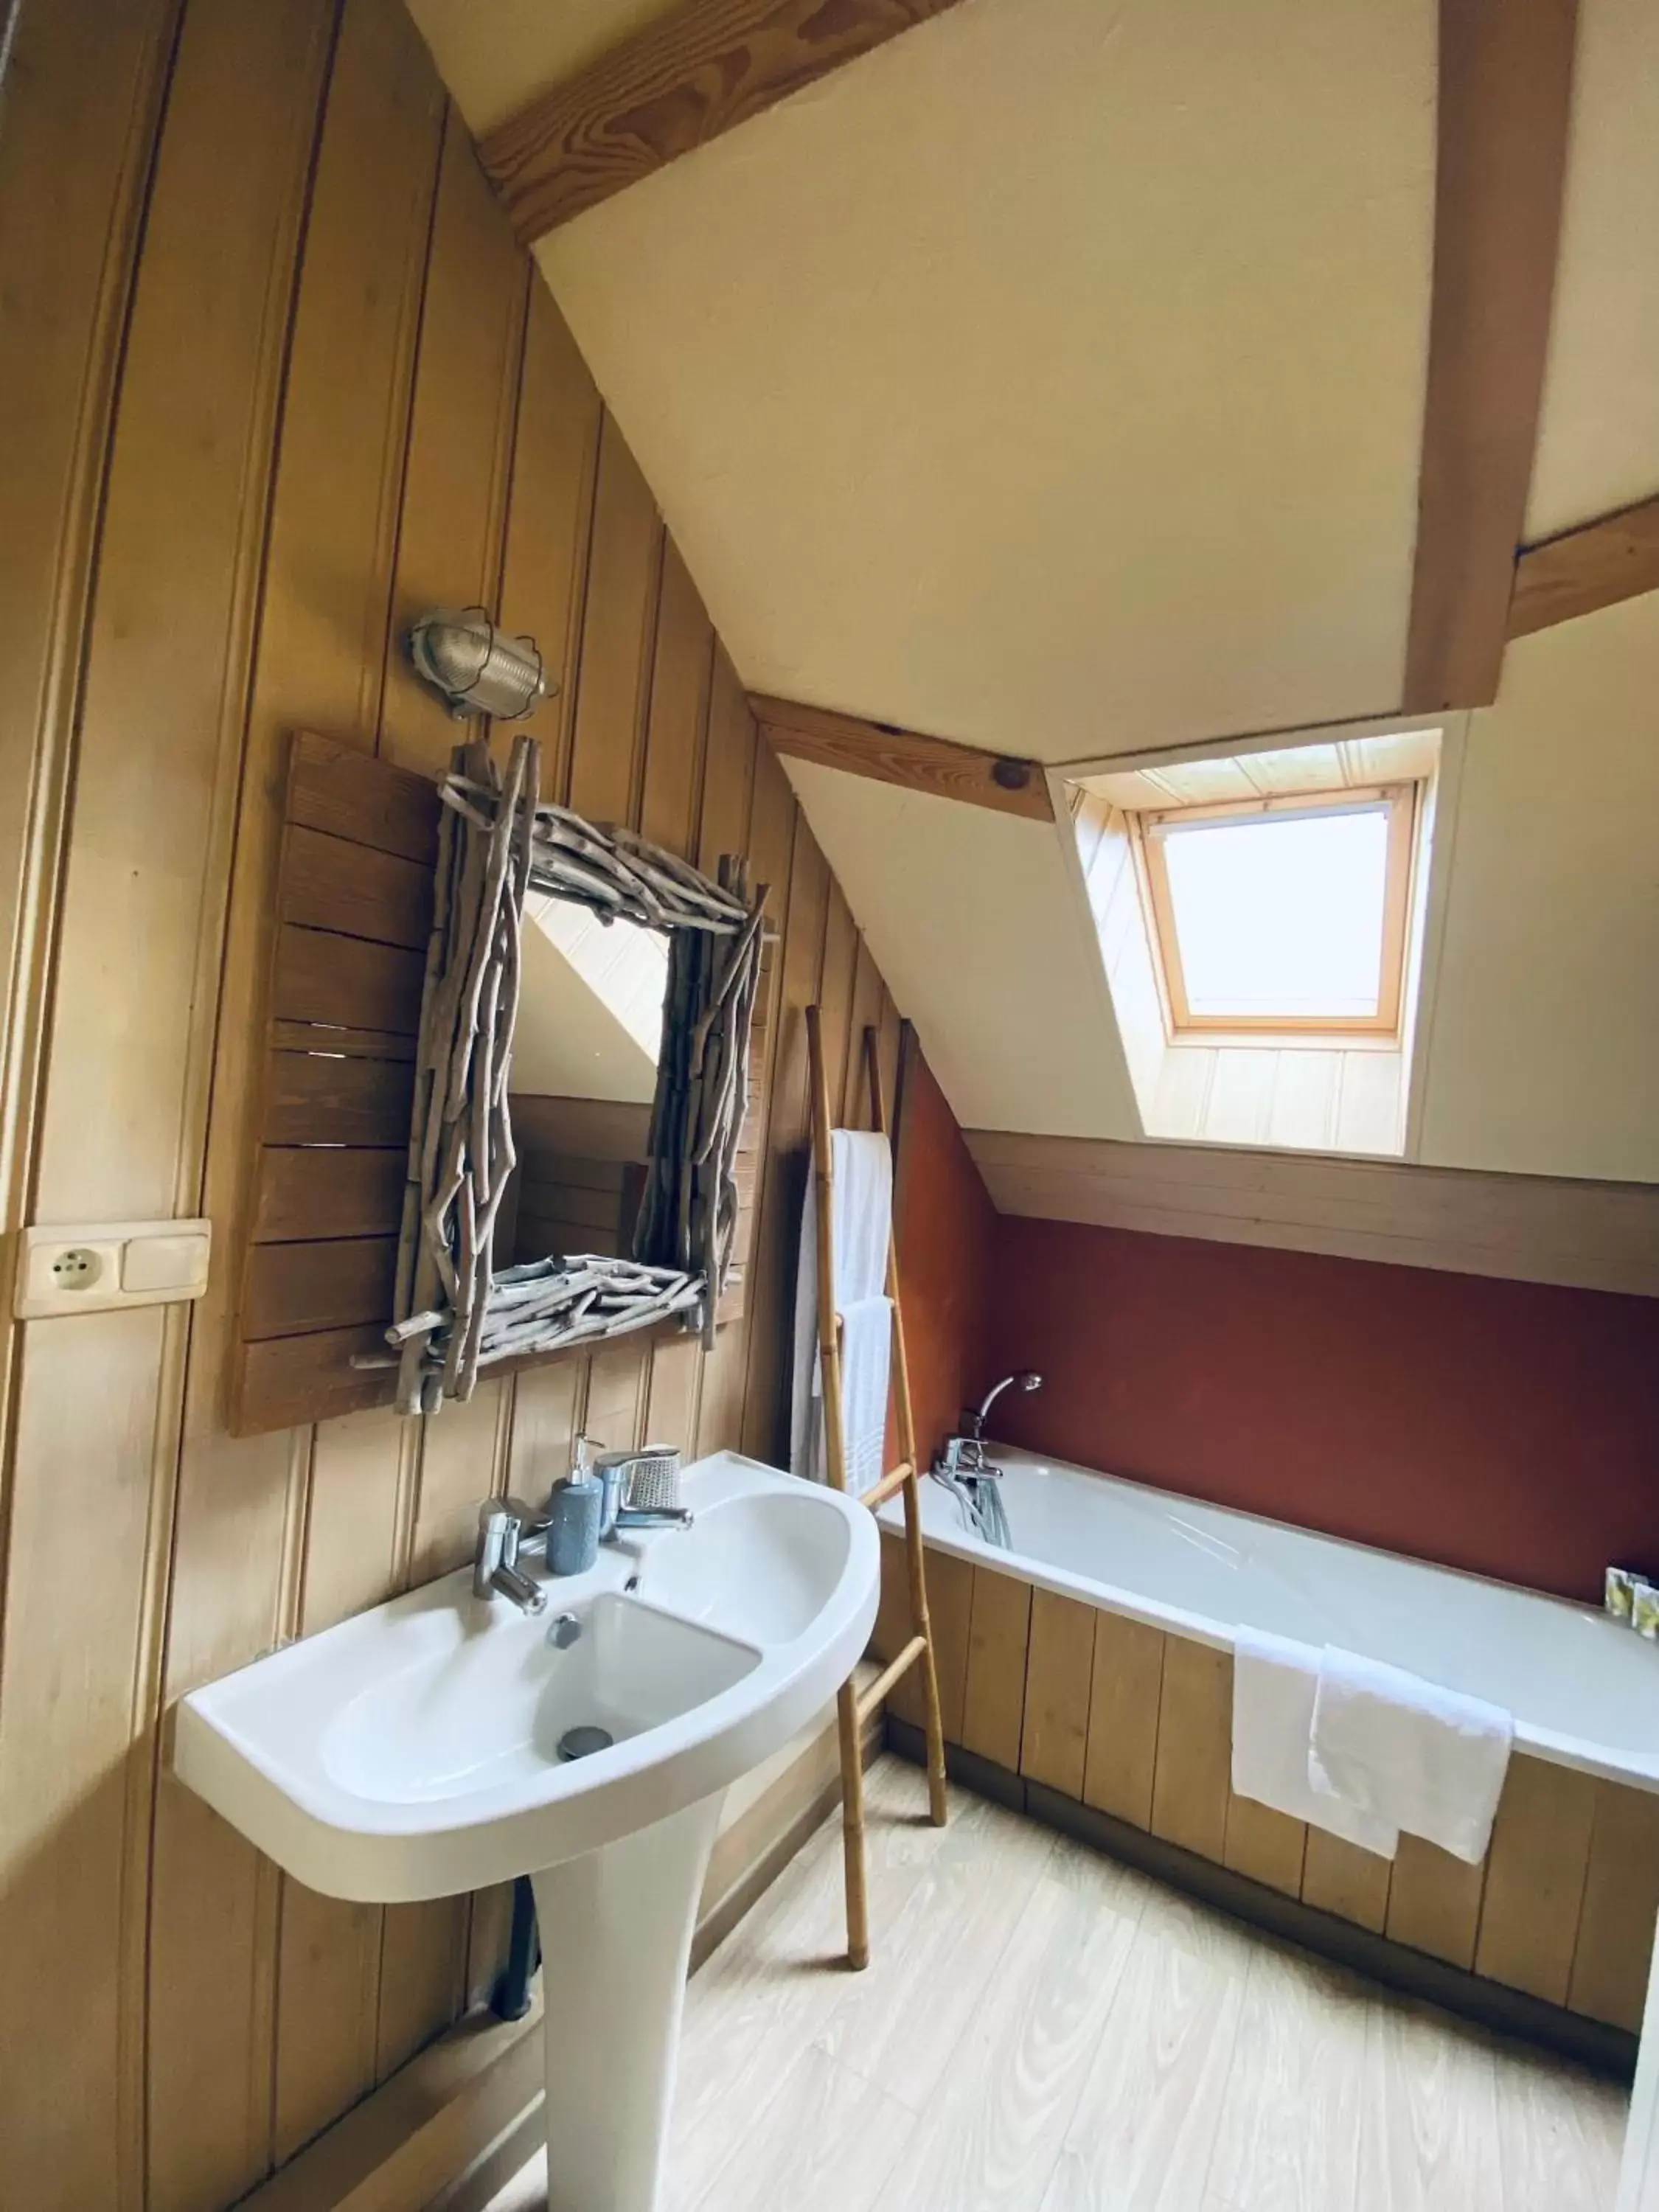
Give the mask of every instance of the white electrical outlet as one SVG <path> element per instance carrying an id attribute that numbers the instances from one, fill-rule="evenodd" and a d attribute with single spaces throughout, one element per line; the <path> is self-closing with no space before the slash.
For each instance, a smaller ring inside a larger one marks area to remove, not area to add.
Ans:
<path id="1" fill-rule="evenodd" d="M 211 1249 L 211 1225 L 207 1219 L 67 1227 L 38 1226 L 25 1230 L 21 1239 L 14 1311 L 20 1319 L 38 1319 L 123 1307 L 190 1300 L 200 1297 L 206 1286 Z"/>

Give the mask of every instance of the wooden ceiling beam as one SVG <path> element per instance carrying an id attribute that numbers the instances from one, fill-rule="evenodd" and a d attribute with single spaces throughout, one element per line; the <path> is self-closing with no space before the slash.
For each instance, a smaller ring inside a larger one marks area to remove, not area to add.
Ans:
<path id="1" fill-rule="evenodd" d="M 1538 428 L 1559 234 L 1577 18 L 1576 0 L 1440 0 L 1437 192 L 1426 398 L 1403 708 L 1414 713 L 1487 705 L 1497 693 Z"/>
<path id="2" fill-rule="evenodd" d="M 1055 818 L 1042 766 L 1030 760 L 997 755 L 948 739 L 916 733 L 872 720 L 753 693 L 749 702 L 775 751 L 904 788 L 978 805 L 1030 820 L 1049 823 Z"/>
<path id="3" fill-rule="evenodd" d="M 1522 636 L 1633 597 L 1659 590 L 1659 495 L 1522 550 L 1516 564 L 1507 629 L 1509 638 Z"/>
<path id="4" fill-rule="evenodd" d="M 527 244 L 913 27 L 947 10 L 954 0 L 686 0 L 564 83 L 550 88 L 483 138 L 481 158 L 521 241 Z"/>

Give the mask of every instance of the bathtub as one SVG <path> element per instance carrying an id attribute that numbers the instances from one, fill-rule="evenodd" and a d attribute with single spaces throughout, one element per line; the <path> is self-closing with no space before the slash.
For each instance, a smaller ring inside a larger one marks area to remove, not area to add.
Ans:
<path id="1" fill-rule="evenodd" d="M 1618 2071 L 1628 2071 L 1642 2018 L 1659 1899 L 1659 1650 L 1592 1609 L 996 1446 L 1013 1549 L 994 1548 L 969 1528 L 955 1495 L 931 1480 L 920 1486 L 945 1741 L 963 1779 L 1237 1913 L 1402 1988 Z M 1232 1644 L 1241 1624 L 1316 1645 L 1331 1642 L 1501 1705 L 1514 1714 L 1516 1740 L 1486 1860 L 1474 1869 L 1408 1837 L 1392 1863 L 1233 1795 L 1230 1783 Z M 899 1499 L 883 1506 L 883 1601 L 873 1649 L 890 1660 L 909 1634 Z M 890 1743 L 921 1756 L 921 1685 L 915 1674 L 900 1680 L 886 1707 Z"/>
<path id="2" fill-rule="evenodd" d="M 997 1445 L 1013 1550 L 1003 1553 L 967 1529 L 956 1497 L 932 1480 L 921 1485 L 924 1528 L 931 1547 L 1229 1653 L 1240 1624 L 1312 1644 L 1334 1644 L 1503 1706 L 1515 1716 L 1516 1747 L 1560 1765 L 1659 1792 L 1659 1650 L 1596 1610 Z M 902 1503 L 882 1509 L 884 1524 L 902 1530 Z"/>

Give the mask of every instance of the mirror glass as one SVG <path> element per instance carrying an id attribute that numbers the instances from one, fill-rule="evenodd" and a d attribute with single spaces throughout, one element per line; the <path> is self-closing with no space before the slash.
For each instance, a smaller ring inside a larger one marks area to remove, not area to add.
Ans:
<path id="1" fill-rule="evenodd" d="M 586 906 L 533 891 L 526 899 L 521 939 L 522 978 L 510 1081 L 514 1139 L 520 1157 L 520 1198 L 512 1253 L 497 1253 L 498 1264 L 566 1253 L 628 1254 L 643 1184 L 668 971 L 669 938 L 623 919 L 605 923 Z"/>

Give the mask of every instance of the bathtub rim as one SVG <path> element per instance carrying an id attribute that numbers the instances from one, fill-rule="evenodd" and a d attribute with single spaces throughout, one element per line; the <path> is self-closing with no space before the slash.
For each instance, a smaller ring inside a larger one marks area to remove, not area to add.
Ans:
<path id="1" fill-rule="evenodd" d="M 956 1526 L 942 1533 L 925 1527 L 925 1543 L 968 1563 L 1011 1573 L 1036 1587 L 1230 1654 L 1236 1649 L 1236 1626 L 1059 1568 L 1018 1550 L 1002 1551 Z M 1118 1485 L 1170 1508 L 1194 1507 L 1268 1528 L 1291 1531 L 1340 1550 L 1391 1559 L 1425 1574 L 1498 1589 L 1600 1625 L 1607 1621 L 1603 1610 L 1545 1592 L 1286 1522 L 1113 1473 L 1060 1460 L 1012 1445 L 992 1445 L 1006 1463 Z M 1630 1755 L 1584 1738 L 1565 1736 L 1516 1717 L 1514 1738 L 1516 1747 L 1546 1761 L 1614 1783 L 1659 1795 L 1659 1753 Z M 903 1534 L 903 1499 L 896 1496 L 878 1509 L 878 1523 L 892 1534 Z"/>

